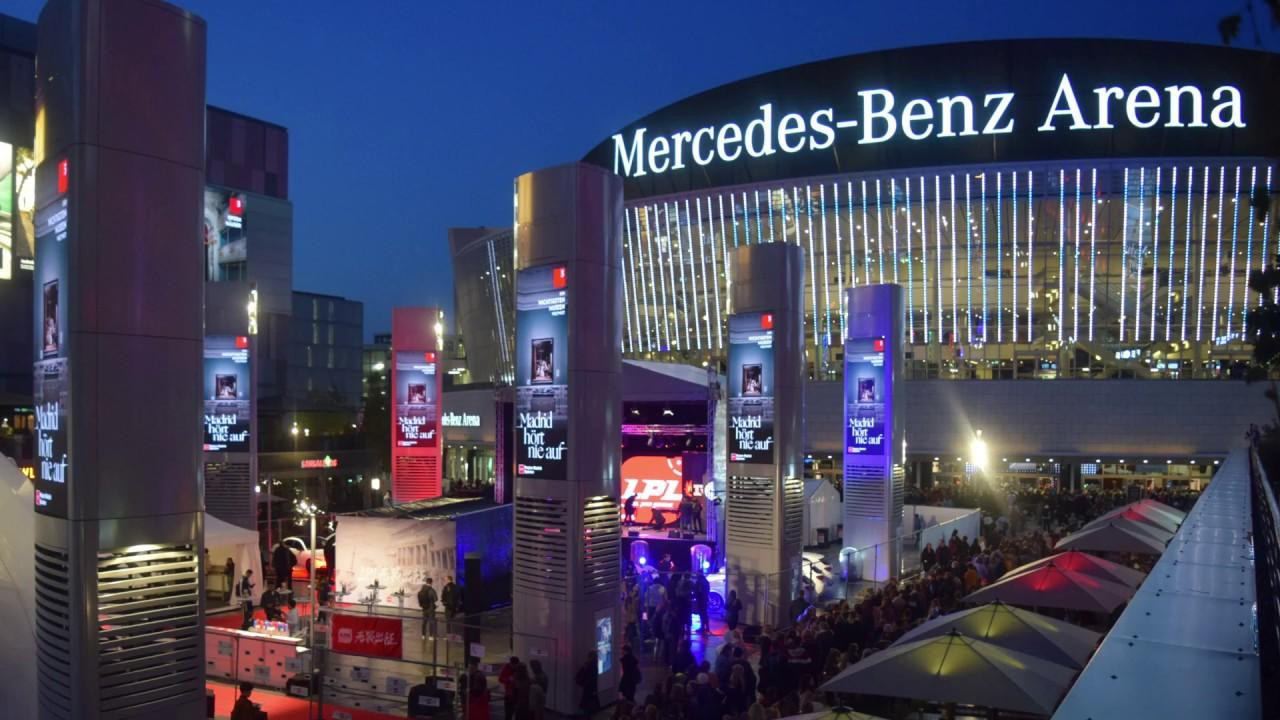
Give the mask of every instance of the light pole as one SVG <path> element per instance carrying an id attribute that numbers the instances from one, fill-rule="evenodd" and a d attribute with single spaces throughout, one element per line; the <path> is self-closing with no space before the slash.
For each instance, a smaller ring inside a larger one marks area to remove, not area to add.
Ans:
<path id="1" fill-rule="evenodd" d="M 317 611 L 316 574 L 316 516 L 319 511 L 315 503 L 305 500 L 299 500 L 296 506 L 297 512 L 308 518 L 309 524 L 311 559 L 309 566 L 309 600 L 308 647 L 311 654 L 313 672 L 315 665 L 314 628 Z"/>

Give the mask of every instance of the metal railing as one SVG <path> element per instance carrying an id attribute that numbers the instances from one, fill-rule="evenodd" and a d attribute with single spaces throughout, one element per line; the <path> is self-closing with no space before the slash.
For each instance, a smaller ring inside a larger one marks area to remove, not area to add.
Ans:
<path id="1" fill-rule="evenodd" d="M 1280 682 L 1280 510 L 1272 484 L 1256 451 L 1250 451 L 1250 459 L 1253 517 L 1253 544 L 1256 576 L 1257 620 L 1256 633 L 1263 688 L 1275 688 Z M 1262 696 L 1264 717 L 1280 717 L 1280 697 L 1277 693 L 1264 691 Z"/>

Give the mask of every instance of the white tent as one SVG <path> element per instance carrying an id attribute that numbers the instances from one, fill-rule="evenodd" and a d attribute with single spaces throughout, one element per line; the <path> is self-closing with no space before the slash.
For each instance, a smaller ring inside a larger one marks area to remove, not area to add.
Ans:
<path id="1" fill-rule="evenodd" d="M 206 512 L 205 517 L 205 547 L 208 551 L 209 564 L 218 566 L 223 565 L 228 557 L 234 560 L 237 578 L 232 579 L 232 588 L 243 574 L 245 569 L 252 569 L 254 581 L 253 600 L 258 604 L 262 590 L 263 577 L 258 532 L 232 525 Z M 235 603 L 234 596 L 228 602 Z"/>
<path id="2" fill-rule="evenodd" d="M 805 545 L 816 545 L 820 543 L 818 535 L 819 529 L 827 529 L 826 537 L 828 541 L 838 538 L 838 528 L 842 521 L 842 507 L 839 493 L 831 483 L 825 480 L 811 479 L 804 482 L 803 541 Z"/>

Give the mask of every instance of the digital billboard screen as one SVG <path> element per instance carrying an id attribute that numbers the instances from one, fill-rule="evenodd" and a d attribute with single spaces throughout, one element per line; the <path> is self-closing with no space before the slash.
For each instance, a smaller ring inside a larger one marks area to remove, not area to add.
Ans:
<path id="1" fill-rule="evenodd" d="M 568 365 L 567 268 L 561 264 L 520 270 L 517 277 L 516 313 L 517 317 L 516 378 L 516 475 L 521 477 L 567 480 L 566 456 L 568 423 Z"/>
<path id="2" fill-rule="evenodd" d="M 728 356 L 729 414 L 728 461 L 737 463 L 770 464 L 774 461 L 774 398 L 773 313 L 769 312 L 738 313 L 729 318 L 729 351 Z"/>
<path id="3" fill-rule="evenodd" d="M 676 526 L 678 522 L 681 503 L 687 500 L 693 502 L 701 516 L 705 499 L 705 481 L 700 479 L 705 470 L 705 460 L 700 470 L 691 466 L 690 471 L 698 473 L 698 477 L 685 477 L 685 459 L 698 455 L 705 459 L 705 453 L 689 453 L 681 456 L 643 455 L 632 456 L 623 461 L 621 468 L 622 485 L 621 494 L 625 515 L 625 502 L 634 495 L 632 523 L 642 525 L 654 524 L 655 513 L 662 513 L 662 526 Z"/>
<path id="4" fill-rule="evenodd" d="M 67 192 L 69 180 L 68 160 L 64 159 L 47 163 L 56 172 L 56 181 L 43 186 L 42 204 L 35 217 L 36 234 L 36 268 L 33 328 L 35 335 L 33 366 L 34 380 L 33 384 L 36 421 L 36 478 L 34 484 L 34 504 L 37 512 L 60 517 L 66 516 L 67 486 L 71 479 L 68 433 L 70 398 L 67 295 L 69 288 L 70 207 Z"/>
<path id="5" fill-rule="evenodd" d="M 210 336 L 205 338 L 203 366 L 203 394 L 204 450 L 212 452 L 246 452 L 250 451 L 251 401 L 252 384 L 250 369 L 249 338 L 245 336 Z"/>
<path id="6" fill-rule="evenodd" d="M 429 351 L 396 351 L 395 356 L 395 445 L 399 448 L 432 448 L 437 446 L 438 438 L 439 398 L 437 388 L 437 362 L 436 353 Z"/>
<path id="7" fill-rule="evenodd" d="M 206 188 L 204 195 L 203 226 L 203 239 L 205 250 L 206 281 L 215 282 L 246 279 L 247 243 L 245 220 L 245 194 L 210 188 Z"/>
<path id="8" fill-rule="evenodd" d="M 851 457 L 860 456 L 882 458 L 885 454 L 886 401 L 889 390 L 885 373 L 885 338 L 858 338 L 847 340 L 845 354 L 845 434 L 846 454 Z"/>
<path id="9" fill-rule="evenodd" d="M 8 143 L 0 142 L 0 281 L 12 280 L 19 271 L 30 272 L 34 266 L 34 164 L 30 149 L 16 147 Z"/>

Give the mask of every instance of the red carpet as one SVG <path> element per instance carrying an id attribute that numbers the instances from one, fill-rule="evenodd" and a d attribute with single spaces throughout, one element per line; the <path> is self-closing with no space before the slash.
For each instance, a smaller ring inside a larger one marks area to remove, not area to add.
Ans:
<path id="1" fill-rule="evenodd" d="M 268 716 L 269 720 L 308 720 L 308 701 L 268 690 L 255 690 L 250 697 Z M 228 718 L 238 695 L 238 689 L 228 684 L 210 682 L 205 686 L 215 694 L 215 718 Z M 324 720 L 333 720 L 335 709 L 343 711 L 351 720 L 403 720 L 395 716 L 386 715 L 359 709 L 342 708 L 326 705 L 323 716 Z"/>

